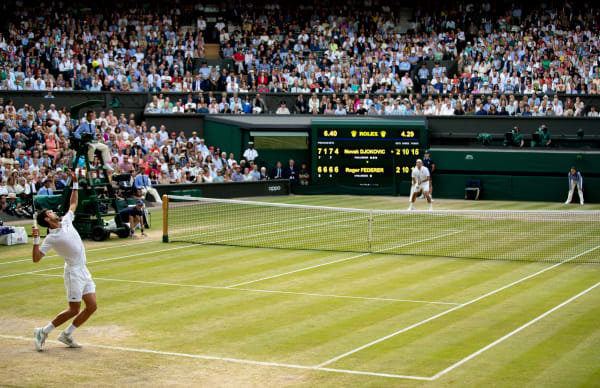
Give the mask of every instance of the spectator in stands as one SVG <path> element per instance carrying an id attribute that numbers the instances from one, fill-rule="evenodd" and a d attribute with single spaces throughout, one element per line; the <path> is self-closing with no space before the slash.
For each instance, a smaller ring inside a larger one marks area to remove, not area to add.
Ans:
<path id="1" fill-rule="evenodd" d="M 157 190 L 153 188 L 149 177 L 146 173 L 146 167 L 140 166 L 137 174 L 134 179 L 134 185 L 135 189 L 140 190 L 142 194 L 142 198 L 145 198 L 148 193 L 153 197 L 155 203 L 156 202 L 162 205 L 162 200 Z"/>
<path id="2" fill-rule="evenodd" d="M 276 165 L 271 171 L 270 178 L 273 179 L 282 179 L 284 171 L 283 172 L 282 163 L 279 161 L 277 161 Z"/>
<path id="3" fill-rule="evenodd" d="M 111 160 L 110 155 L 108 148 L 105 144 L 98 142 L 89 142 L 88 145 L 88 160 L 93 162 L 94 156 L 96 151 L 100 151 L 102 155 L 102 161 L 104 165 L 103 167 L 109 171 L 113 171 L 113 168 L 108 164 Z M 96 129 L 94 124 L 96 116 L 94 112 L 90 110 L 86 114 L 86 121 L 81 123 L 75 132 L 73 136 L 77 139 L 81 139 L 83 134 L 87 134 L 91 136 L 92 139 L 96 139 Z"/>
<path id="4" fill-rule="evenodd" d="M 290 158 L 288 166 L 284 169 L 284 175 L 283 175 L 285 179 L 289 179 L 291 183 L 295 183 L 297 181 L 298 177 L 298 169 L 295 165 L 295 160 L 291 159 Z"/>
<path id="5" fill-rule="evenodd" d="M 257 93 L 254 99 L 252 106 L 253 106 L 252 111 L 253 114 L 256 114 L 267 113 L 268 111 L 266 104 L 259 93 Z"/>
<path id="6" fill-rule="evenodd" d="M 65 171 L 60 171 L 55 175 L 55 179 L 54 183 L 56 190 L 63 190 L 66 186 L 67 188 L 68 181 L 68 177 Z"/>
<path id="7" fill-rule="evenodd" d="M 263 181 L 264 180 L 270 180 L 269 175 L 267 175 L 267 168 L 263 166 L 263 167 L 260 168 L 260 175 L 259 180 Z"/>
<path id="8" fill-rule="evenodd" d="M 242 170 L 244 171 L 243 176 L 243 181 L 247 182 L 250 181 L 254 181 L 254 177 L 250 174 L 250 168 L 246 167 Z"/>
<path id="9" fill-rule="evenodd" d="M 234 173 L 232 175 L 232 181 L 235 182 L 239 182 L 244 181 L 244 177 L 242 173 L 241 172 L 241 166 L 237 165 L 236 165 L 234 169 Z"/>
<path id="10" fill-rule="evenodd" d="M 261 179 L 261 174 L 259 170 L 259 168 L 257 164 L 253 164 L 252 167 L 252 169 L 249 174 L 251 178 L 251 180 L 256 181 L 262 180 Z"/>
<path id="11" fill-rule="evenodd" d="M 210 171 L 209 166 L 207 166 L 205 165 L 202 170 L 201 177 L 201 182 L 204 183 L 211 183 L 213 182 L 213 178 Z"/>
<path id="12" fill-rule="evenodd" d="M 290 112 L 286 105 L 285 101 L 282 101 L 281 100 L 280 105 L 276 112 L 277 115 L 289 115 L 290 113 Z"/>
<path id="13" fill-rule="evenodd" d="M 49 177 L 48 175 L 43 183 L 43 187 L 42 188 L 38 190 L 38 195 L 53 195 L 54 191 L 52 187 L 52 178 L 49 174 Z"/>
<path id="14" fill-rule="evenodd" d="M 295 113 L 298 114 L 304 114 L 308 113 L 308 106 L 302 94 L 299 94 L 296 101 L 295 109 Z"/>
<path id="15" fill-rule="evenodd" d="M 300 185 L 308 185 L 310 176 L 306 163 L 302 163 L 301 166 L 300 170 L 298 174 L 298 177 Z"/>

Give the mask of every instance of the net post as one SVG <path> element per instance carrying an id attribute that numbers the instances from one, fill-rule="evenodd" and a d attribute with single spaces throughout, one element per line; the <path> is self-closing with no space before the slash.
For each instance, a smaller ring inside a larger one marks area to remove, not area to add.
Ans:
<path id="1" fill-rule="evenodd" d="M 372 251 L 372 237 L 373 219 L 373 211 L 371 208 L 369 211 L 369 235 L 368 239 L 369 245 L 369 251 Z"/>
<path id="2" fill-rule="evenodd" d="M 169 198 L 168 200 L 168 195 L 164 194 L 162 197 L 163 221 L 163 234 L 162 239 L 163 243 L 168 243 L 168 211 L 169 203 L 168 205 Z"/>

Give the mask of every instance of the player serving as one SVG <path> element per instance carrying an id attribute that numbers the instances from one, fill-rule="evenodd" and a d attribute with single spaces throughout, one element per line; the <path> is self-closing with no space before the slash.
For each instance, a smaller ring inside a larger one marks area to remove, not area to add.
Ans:
<path id="1" fill-rule="evenodd" d="M 408 211 L 413 210 L 413 206 L 420 191 L 426 198 L 429 205 L 429 211 L 433 210 L 432 206 L 432 202 L 429 190 L 430 173 L 427 167 L 423 166 L 423 163 L 421 159 L 417 159 L 415 167 L 412 172 L 412 184 L 410 198 L 410 205 Z"/>
<path id="2" fill-rule="evenodd" d="M 72 171 L 68 171 L 73 183 L 69 211 L 60 219 L 55 212 L 47 209 L 40 211 L 36 218 L 38 224 L 48 228 L 48 234 L 40 248 L 40 232 L 34 222 L 33 233 L 33 261 L 37 263 L 52 249 L 65 259 L 64 280 L 68 302 L 68 309 L 60 313 L 49 323 L 45 327 L 33 329 L 36 348 L 41 351 L 48 334 L 56 327 L 75 317 L 72 323 L 59 335 L 58 340 L 68 346 L 74 348 L 82 347 L 72 338 L 73 331 L 82 325 L 96 310 L 95 284 L 86 266 L 86 259 L 85 248 L 80 236 L 72 224 L 78 201 L 78 188 L 77 175 Z M 80 312 L 82 298 L 85 303 L 85 309 Z"/>

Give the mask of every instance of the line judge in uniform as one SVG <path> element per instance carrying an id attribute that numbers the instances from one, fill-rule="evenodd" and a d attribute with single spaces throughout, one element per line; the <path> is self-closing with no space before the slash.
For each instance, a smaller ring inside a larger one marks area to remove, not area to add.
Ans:
<path id="1" fill-rule="evenodd" d="M 258 153 L 254 147 L 254 143 L 255 142 L 252 141 L 248 142 L 248 148 L 244 151 L 243 156 L 248 162 L 253 161 L 258 158 L 259 154 Z"/>
<path id="2" fill-rule="evenodd" d="M 429 185 L 429 193 L 432 200 L 433 202 L 432 193 L 432 187 L 433 189 L 432 180 L 433 173 L 435 170 L 435 163 L 430 157 L 430 152 L 429 150 L 425 150 L 424 155 L 424 159 L 422 160 L 423 166 L 427 168 L 430 174 Z M 424 198 L 424 194 L 420 194 L 422 195 L 418 198 Z"/>
<path id="3" fill-rule="evenodd" d="M 570 204 L 575 190 L 576 188 L 578 191 L 579 198 L 580 202 L 580 205 L 584 205 L 583 188 L 583 181 L 581 173 L 574 167 L 571 168 L 568 174 L 569 188 L 568 197 L 564 204 Z"/>

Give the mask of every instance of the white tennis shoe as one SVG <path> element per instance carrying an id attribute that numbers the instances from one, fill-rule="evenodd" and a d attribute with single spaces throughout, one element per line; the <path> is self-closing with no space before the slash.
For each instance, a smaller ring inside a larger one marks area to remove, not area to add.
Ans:
<path id="1" fill-rule="evenodd" d="M 63 331 L 59 336 L 57 339 L 64 344 L 71 348 L 81 348 L 80 344 L 76 342 L 72 336 L 68 335 Z"/>
<path id="2" fill-rule="evenodd" d="M 35 328 L 34 331 L 34 339 L 36 348 L 39 352 L 43 350 L 43 346 L 48 335 L 44 332 L 42 328 Z"/>

